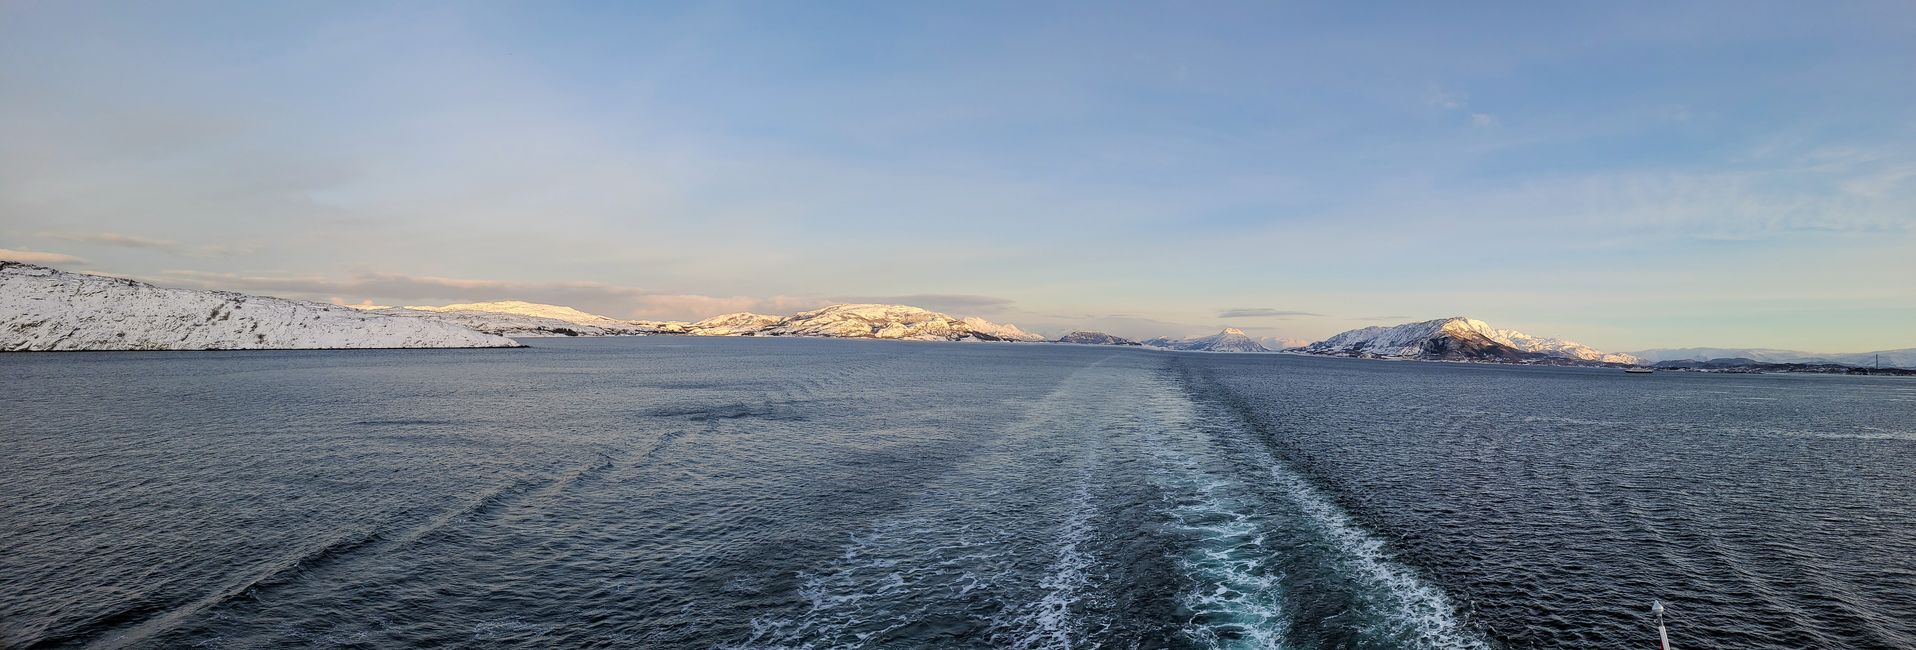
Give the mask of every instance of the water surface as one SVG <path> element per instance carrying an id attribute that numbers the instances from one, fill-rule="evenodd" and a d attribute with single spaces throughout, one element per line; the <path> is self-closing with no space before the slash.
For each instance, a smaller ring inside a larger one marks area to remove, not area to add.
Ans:
<path id="1" fill-rule="evenodd" d="M 526 350 L 19 354 L 0 356 L 0 647 L 220 647 L 476 645 L 510 647 L 1285 647 L 1289 648 L 1616 647 L 1655 641 L 1645 612 L 1652 597 L 1670 604 L 1673 641 L 1682 648 L 1916 647 L 1916 382 L 1887 378 L 1712 375 L 1180 353 L 1083 346 L 654 337 L 540 340 Z"/>

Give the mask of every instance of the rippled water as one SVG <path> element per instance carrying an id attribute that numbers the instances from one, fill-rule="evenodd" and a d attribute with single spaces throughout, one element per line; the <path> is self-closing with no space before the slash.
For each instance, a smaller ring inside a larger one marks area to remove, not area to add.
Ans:
<path id="1" fill-rule="evenodd" d="M 1176 353 L 1097 347 L 666 338 L 546 340 L 527 350 L 0 355 L 0 647 L 222 647 L 470 645 L 514 647 L 1283 647 L 1287 648 L 1620 647 L 1655 642 L 1646 610 L 1653 597 L 1669 603 L 1673 642 L 1681 648 L 1916 647 L 1916 382 L 1887 378 L 1709 375 Z"/>

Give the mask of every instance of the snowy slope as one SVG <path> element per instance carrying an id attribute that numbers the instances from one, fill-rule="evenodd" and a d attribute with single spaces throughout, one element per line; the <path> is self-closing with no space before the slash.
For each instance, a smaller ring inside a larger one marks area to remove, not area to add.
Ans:
<path id="1" fill-rule="evenodd" d="M 1043 341 L 1044 337 L 1024 331 L 1012 324 L 1000 324 L 974 317 L 966 317 L 961 320 L 962 326 L 970 332 L 972 338 L 984 340 L 1017 341 L 1030 342 Z"/>
<path id="2" fill-rule="evenodd" d="M 1391 326 L 1376 326 L 1347 331 L 1301 348 L 1307 353 L 1414 358 L 1518 360 L 1552 358 L 1599 363 L 1636 364 L 1639 360 L 1629 355 L 1605 353 L 1572 341 L 1533 336 L 1514 330 L 1496 329 L 1482 321 L 1461 317 L 1455 317 Z"/>
<path id="3" fill-rule="evenodd" d="M 1602 352 L 1576 342 L 1562 339 L 1532 336 L 1515 330 L 1499 329 L 1491 329 L 1481 321 L 1470 321 L 1488 330 L 1492 339 L 1527 352 L 1539 352 L 1562 358 L 1605 363 L 1636 364 L 1641 361 L 1635 357 L 1627 354 Z"/>
<path id="4" fill-rule="evenodd" d="M 1043 337 L 1025 332 L 1011 324 L 999 324 L 975 318 L 957 318 L 944 314 L 910 306 L 874 304 L 845 304 L 799 313 L 758 331 L 758 335 L 925 340 L 1043 341 Z"/>
<path id="5" fill-rule="evenodd" d="M 338 306 L 233 293 L 160 288 L 130 280 L 58 271 L 50 268 L 0 261 L 0 350 L 162 350 L 517 347 L 513 340 L 446 323 L 395 317 Z"/>

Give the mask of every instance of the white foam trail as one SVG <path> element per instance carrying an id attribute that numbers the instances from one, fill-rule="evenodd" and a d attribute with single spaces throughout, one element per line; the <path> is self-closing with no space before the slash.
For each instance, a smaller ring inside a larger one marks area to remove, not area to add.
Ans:
<path id="1" fill-rule="evenodd" d="M 1162 428 L 1144 436 L 1161 468 L 1154 478 L 1168 494 L 1178 495 L 1180 502 L 1167 511 L 1181 531 L 1194 538 L 1197 552 L 1182 559 L 1180 565 L 1195 587 L 1181 599 L 1195 615 L 1182 632 L 1195 643 L 1212 648 L 1284 648 L 1293 621 L 1288 620 L 1281 559 L 1263 542 L 1268 526 L 1304 526 L 1311 537 L 1328 541 L 1336 574 L 1356 585 L 1359 646 L 1458 649 L 1488 648 L 1490 644 L 1462 625 L 1449 598 L 1438 588 L 1419 579 L 1414 570 L 1394 560 L 1382 540 L 1364 529 L 1312 484 L 1259 444 L 1229 444 L 1245 435 L 1238 420 L 1185 397 L 1180 391 L 1159 391 L 1155 401 Z M 1189 451 L 1205 448 L 1205 429 L 1224 437 L 1233 455 L 1253 454 L 1300 517 L 1297 521 L 1275 521 L 1282 503 L 1262 503 L 1228 467 L 1209 468 Z"/>
<path id="2" fill-rule="evenodd" d="M 1194 641 L 1212 648 L 1281 648 L 1288 623 L 1284 615 L 1281 578 L 1265 565 L 1270 551 L 1265 547 L 1261 526 L 1256 518 L 1236 511 L 1234 502 L 1216 493 L 1217 484 L 1203 485 L 1199 502 L 1172 510 L 1182 529 L 1199 536 L 1195 553 L 1180 560 L 1180 565 L 1197 587 L 1183 596 L 1184 605 L 1195 614 L 1181 630 Z"/>
<path id="3" fill-rule="evenodd" d="M 1071 607 L 1083 598 L 1092 581 L 1090 573 L 1094 558 L 1082 548 L 1092 539 L 1095 508 L 1088 486 L 1081 485 L 1074 497 L 1071 515 L 1061 528 L 1057 543 L 1056 557 L 1039 586 L 1045 593 L 1040 600 L 1001 624 L 1005 630 L 993 636 L 994 640 L 1016 650 L 1036 648 L 1073 648 L 1078 625 L 1072 616 Z"/>
<path id="4" fill-rule="evenodd" d="M 1189 435 L 1197 430 L 1193 405 L 1172 387 L 1159 385 L 1152 392 L 1155 421 L 1144 423 L 1140 436 L 1157 465 L 1150 478 L 1170 500 L 1166 511 L 1175 530 L 1194 542 L 1192 548 L 1177 562 L 1192 587 L 1180 597 L 1180 603 L 1194 614 L 1179 631 L 1199 646 L 1214 648 L 1282 648 L 1289 623 L 1286 617 L 1282 579 L 1270 565 L 1272 551 L 1265 546 L 1263 523 L 1254 504 L 1232 494 L 1245 487 L 1223 472 L 1210 472 L 1187 450 L 1204 448 L 1202 437 Z M 1182 440 L 1167 440 L 1178 433 L 1187 434 Z"/>
<path id="5" fill-rule="evenodd" d="M 941 522 L 919 517 L 892 519 L 851 538 L 838 559 L 818 572 L 800 575 L 799 595 L 810 605 L 806 611 L 789 619 L 754 618 L 752 636 L 731 648 L 859 648 L 895 630 L 929 618 L 934 608 L 951 605 L 949 598 L 989 585 L 971 572 L 1002 568 L 1012 552 L 1007 547 L 1007 533 L 962 529 L 950 532 Z"/>
<path id="6" fill-rule="evenodd" d="M 1372 626 L 1359 632 L 1380 642 L 1436 649 L 1481 648 L 1488 650 L 1490 644 L 1461 624 L 1449 599 L 1441 590 L 1420 580 L 1410 568 L 1393 560 L 1381 540 L 1355 523 L 1353 519 L 1306 480 L 1273 460 L 1271 476 L 1343 555 L 1339 559 L 1346 567 L 1345 575 L 1362 586 L 1359 592 L 1372 616 Z"/>
<path id="7" fill-rule="evenodd" d="M 1088 625 L 1076 613 L 1095 586 L 1097 559 L 1089 545 L 1095 540 L 1097 505 L 1093 469 L 1099 456 L 1098 442 L 1086 440 L 1058 457 L 1060 465 L 1032 461 L 1035 451 L 1052 451 L 1062 433 L 1101 419 L 1099 396 L 1119 395 L 1107 383 L 1122 373 L 1088 367 L 1063 383 L 1051 397 L 1032 407 L 1030 418 L 989 442 L 972 463 L 958 467 L 920 495 L 906 515 L 883 518 L 851 538 L 837 559 L 801 576 L 798 594 L 809 606 L 803 612 L 753 620 L 751 635 L 734 648 L 855 648 L 900 643 L 891 635 L 909 626 L 970 616 L 994 646 L 1016 648 L 1065 647 L 1083 644 Z M 1005 530 L 993 523 L 1029 521 L 1028 517 L 1001 517 L 1003 508 L 1057 516 L 1056 536 L 1033 540 L 1029 530 Z M 1053 485 L 1076 476 L 1076 491 L 1069 497 L 1047 501 Z"/>

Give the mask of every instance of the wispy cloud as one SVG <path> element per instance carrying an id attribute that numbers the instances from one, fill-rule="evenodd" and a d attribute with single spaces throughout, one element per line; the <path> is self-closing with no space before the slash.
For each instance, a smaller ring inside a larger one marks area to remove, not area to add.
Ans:
<path id="1" fill-rule="evenodd" d="M 83 265 L 87 263 L 83 258 L 59 253 L 0 248 L 0 260 L 4 260 L 34 264 L 57 265 Z"/>
<path id="2" fill-rule="evenodd" d="M 1217 318 L 1278 318 L 1311 317 L 1323 316 L 1323 314 L 1301 311 L 1291 311 L 1272 308 L 1234 308 L 1221 311 L 1217 314 Z"/>
<path id="3" fill-rule="evenodd" d="M 1454 110 L 1464 108 L 1468 103 L 1468 94 L 1458 90 L 1444 87 L 1433 83 L 1427 89 L 1424 100 L 1427 105 L 1446 110 Z"/>
<path id="4" fill-rule="evenodd" d="M 1428 87 L 1424 99 L 1425 105 L 1447 112 L 1460 112 L 1469 110 L 1471 107 L 1468 94 L 1462 91 L 1434 84 Z M 1499 126 L 1500 122 L 1497 116 L 1488 112 L 1470 111 L 1469 115 L 1471 125 L 1476 128 L 1487 128 Z"/>
<path id="5" fill-rule="evenodd" d="M 1891 195 L 1897 188 L 1908 184 L 1912 179 L 1916 179 L 1916 164 L 1908 164 L 1900 166 L 1894 166 L 1856 177 L 1841 184 L 1842 191 L 1869 199 L 1880 199 Z"/>
<path id="6" fill-rule="evenodd" d="M 212 245 L 190 245 L 166 239 L 110 232 L 52 232 L 40 233 L 42 237 L 65 241 L 135 249 L 152 250 L 185 257 L 203 258 L 228 256 L 255 252 L 256 248 Z"/>

